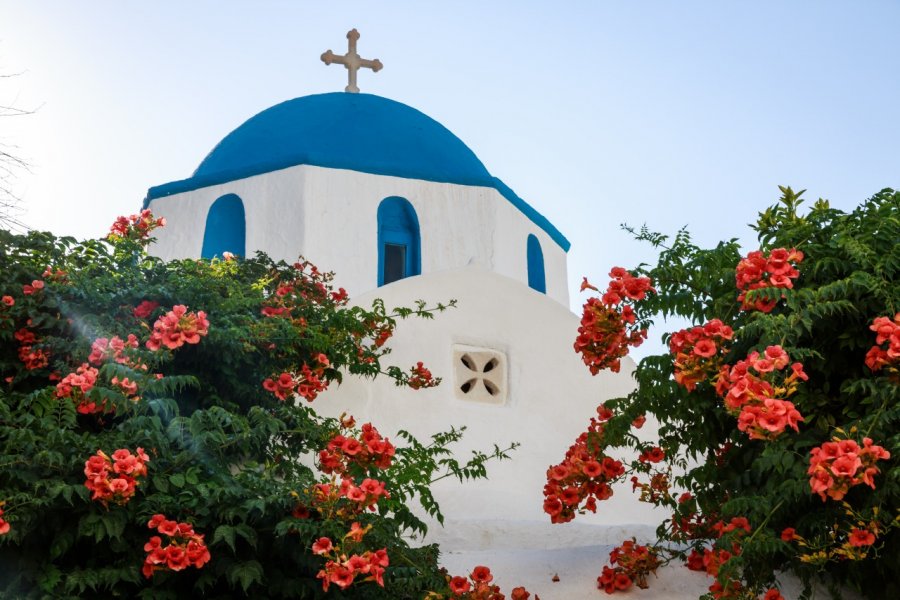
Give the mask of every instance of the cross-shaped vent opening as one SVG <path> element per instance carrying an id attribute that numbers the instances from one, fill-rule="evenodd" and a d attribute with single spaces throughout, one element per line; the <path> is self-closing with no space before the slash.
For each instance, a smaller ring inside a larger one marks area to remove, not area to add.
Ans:
<path id="1" fill-rule="evenodd" d="M 506 357 L 502 352 L 486 348 L 479 348 L 468 346 L 456 346 L 454 352 L 454 366 L 457 398 L 464 400 L 489 404 L 503 404 L 507 401 Z"/>

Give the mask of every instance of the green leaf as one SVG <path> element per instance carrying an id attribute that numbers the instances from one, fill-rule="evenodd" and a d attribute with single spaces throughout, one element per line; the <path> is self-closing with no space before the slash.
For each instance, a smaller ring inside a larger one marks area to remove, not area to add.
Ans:
<path id="1" fill-rule="evenodd" d="M 257 540 L 257 532 L 253 528 L 246 524 L 240 524 L 235 527 L 235 532 L 244 539 L 245 539 L 252 548 L 256 548 Z"/>
<path id="2" fill-rule="evenodd" d="M 157 475 L 152 478 L 153 485 L 158 491 L 164 494 L 168 494 L 169 487 L 168 478 L 162 475 Z"/>
<path id="3" fill-rule="evenodd" d="M 229 546 L 234 553 L 235 551 L 235 528 L 232 526 L 223 524 L 216 528 L 213 536 L 212 545 L 214 546 L 224 541 Z"/>
<path id="4" fill-rule="evenodd" d="M 254 560 L 240 563 L 230 569 L 228 573 L 228 581 L 233 584 L 239 582 L 245 594 L 253 583 L 261 583 L 263 579 L 263 569 L 259 562 Z"/>
<path id="5" fill-rule="evenodd" d="M 54 538 L 50 546 L 49 555 L 51 559 L 56 559 L 66 553 L 72 545 L 75 537 L 73 531 L 67 528 L 59 532 Z"/>
<path id="6" fill-rule="evenodd" d="M 38 583 L 41 589 L 46 593 L 51 594 L 54 592 L 61 581 L 62 577 L 61 571 L 55 565 L 50 564 L 42 571 L 38 579 Z"/>

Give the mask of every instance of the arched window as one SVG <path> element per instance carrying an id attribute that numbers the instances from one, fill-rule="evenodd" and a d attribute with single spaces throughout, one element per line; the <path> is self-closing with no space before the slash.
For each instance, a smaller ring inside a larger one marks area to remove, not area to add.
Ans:
<path id="1" fill-rule="evenodd" d="M 418 221 L 414 208 L 406 199 L 398 197 L 388 197 L 381 202 L 377 210 L 378 230 L 378 287 L 401 279 L 421 273 L 420 233 Z"/>
<path id="2" fill-rule="evenodd" d="M 546 288 L 544 264 L 543 254 L 539 240 L 533 234 L 529 234 L 527 241 L 527 262 L 528 284 L 532 289 L 542 293 L 546 293 Z"/>
<path id="3" fill-rule="evenodd" d="M 207 217 L 201 255 L 204 258 L 222 257 L 223 253 L 227 251 L 239 256 L 246 256 L 246 250 L 245 245 L 246 231 L 245 212 L 242 200 L 236 194 L 228 194 L 217 199 L 210 208 Z"/>

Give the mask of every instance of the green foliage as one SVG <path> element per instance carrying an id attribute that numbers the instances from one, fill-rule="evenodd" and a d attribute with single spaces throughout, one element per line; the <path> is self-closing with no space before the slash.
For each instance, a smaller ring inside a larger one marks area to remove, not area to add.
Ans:
<path id="1" fill-rule="evenodd" d="M 660 423 L 660 445 L 680 470 L 677 486 L 695 496 L 702 512 L 720 518 L 747 517 L 755 532 L 742 543 L 739 571 L 754 590 L 774 581 L 775 570 L 791 569 L 807 582 L 826 573 L 836 581 L 875 597 L 900 597 L 895 574 L 900 571 L 900 531 L 896 528 L 900 501 L 900 387 L 895 377 L 885 372 L 873 373 L 865 364 L 866 353 L 875 343 L 875 333 L 869 328 L 876 317 L 893 318 L 900 308 L 900 193 L 885 189 L 846 215 L 821 199 L 805 214 L 800 214 L 801 194 L 784 187 L 781 202 L 761 213 L 755 227 L 763 250 L 794 247 L 805 254 L 793 289 L 765 288 L 749 292 L 748 299 L 769 298 L 779 301 L 772 313 L 742 310 L 735 284 L 735 267 L 742 257 L 735 239 L 708 249 L 698 248 L 683 229 L 671 238 L 645 229 L 630 232 L 660 249 L 658 265 L 641 267 L 634 272 L 651 277 L 658 292 L 638 305 L 638 318 L 648 325 L 660 315 L 685 317 L 697 326 L 716 318 L 735 329 L 734 341 L 723 362 L 733 365 L 753 351 L 780 344 L 792 359 L 801 362 L 809 378 L 791 399 L 805 418 L 798 434 L 790 430 L 773 441 L 752 440 L 738 429 L 708 380 L 691 392 L 675 383 L 671 354 L 642 359 L 636 371 L 637 391 L 607 404 L 619 413 L 608 425 L 605 439 L 612 445 L 639 445 L 629 433 L 631 420 L 642 413 L 654 414 Z M 868 436 L 891 452 L 891 460 L 880 462 L 874 490 L 863 485 L 853 487 L 842 502 L 822 500 L 810 491 L 807 471 L 811 449 L 838 436 L 859 441 Z M 880 532 L 875 547 L 859 560 L 816 560 L 814 550 L 838 547 L 852 528 L 861 523 L 875 523 Z M 780 541 L 779 533 L 791 526 L 809 543 L 804 547 Z M 674 498 L 662 503 L 677 507 Z"/>
<path id="2" fill-rule="evenodd" d="M 383 588 L 361 581 L 344 591 L 333 585 L 329 597 L 422 598 L 428 590 L 444 590 L 447 584 L 437 565 L 437 547 L 411 547 L 409 534 L 424 531 L 426 525 L 408 506 L 417 498 L 427 513 L 441 518 L 428 484 L 441 477 L 484 478 L 486 460 L 506 457 L 506 451 L 475 455 L 466 464 L 457 463 L 447 446 L 459 439 L 459 430 L 435 436 L 427 446 L 404 434 L 409 446 L 398 448 L 394 467 L 356 469 L 352 476 L 378 478 L 394 496 L 374 513 L 348 511 L 324 516 L 313 509 L 305 519 L 291 513 L 311 497 L 314 484 L 335 481 L 312 467 L 316 455 L 340 429 L 339 422 L 321 417 L 308 404 L 280 400 L 262 386 L 264 380 L 317 363 L 322 352 L 329 359 L 321 374 L 323 381 L 339 381 L 343 372 L 369 377 L 385 373 L 406 384 L 408 375 L 382 367 L 386 340 L 399 318 L 426 317 L 448 305 L 387 311 L 380 301 L 371 309 L 349 306 L 330 278 L 306 264 L 276 263 L 262 255 L 247 260 L 163 262 L 144 253 L 145 240 L 133 237 L 82 242 L 36 232 L 20 237 L 0 230 L 0 296 L 10 295 L 16 304 L 0 308 L 0 501 L 11 530 L 0 538 L 0 596 L 21 598 L 74 597 L 182 598 L 197 594 L 212 597 L 316 598 L 325 595 L 316 575 L 326 561 L 310 552 L 312 542 L 323 535 L 341 541 L 353 520 L 371 527 L 357 551 L 386 548 L 390 561 Z M 201 569 L 156 572 L 150 580 L 141 574 L 149 517 L 159 513 L 190 524 L 204 536 L 213 559 Z M 140 447 L 149 454 L 148 474 L 129 503 L 102 505 L 85 487 L 85 462 L 92 454 Z M 140 343 L 122 362 L 103 361 L 95 384 L 83 397 L 104 409 L 85 415 L 71 399 L 57 395 L 57 382 L 87 361 L 95 339 L 135 334 Z M 144 346 L 156 319 L 178 304 L 208 314 L 209 332 L 198 343 L 153 351 Z M 26 369 L 16 332 L 25 329 L 36 337 L 26 345 L 49 356 L 47 364 Z M 284 285 L 291 300 L 289 316 L 264 317 L 262 308 L 280 306 Z M 136 317 L 133 309 L 145 300 L 160 304 L 150 315 Z M 138 385 L 134 395 L 113 382 L 127 378 Z M 46 285 L 30 295 L 22 290 L 37 279 Z"/>

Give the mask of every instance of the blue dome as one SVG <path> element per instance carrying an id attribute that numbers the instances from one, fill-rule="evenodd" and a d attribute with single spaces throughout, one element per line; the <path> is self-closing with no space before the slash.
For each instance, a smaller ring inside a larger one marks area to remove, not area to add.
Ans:
<path id="1" fill-rule="evenodd" d="M 500 180 L 492 176 L 473 152 L 447 128 L 421 112 L 404 104 L 375 95 L 339 92 L 300 97 L 271 107 L 249 119 L 225 137 L 204 159 L 190 178 L 149 188 L 144 204 L 146 208 L 155 199 L 299 165 L 309 165 L 438 182 L 493 187 L 547 233 L 567 252 L 570 243 L 549 221 L 519 197 Z"/>
<path id="2" fill-rule="evenodd" d="M 435 120 L 404 104 L 375 95 L 339 92 L 301 97 L 278 104 L 252 117 L 224 138 L 200 164 L 193 176 L 203 178 L 240 172 L 259 173 L 301 164 L 356 170 L 370 173 L 461 184 L 484 185 L 491 183 L 491 176 L 478 158 L 461 140 Z"/>

